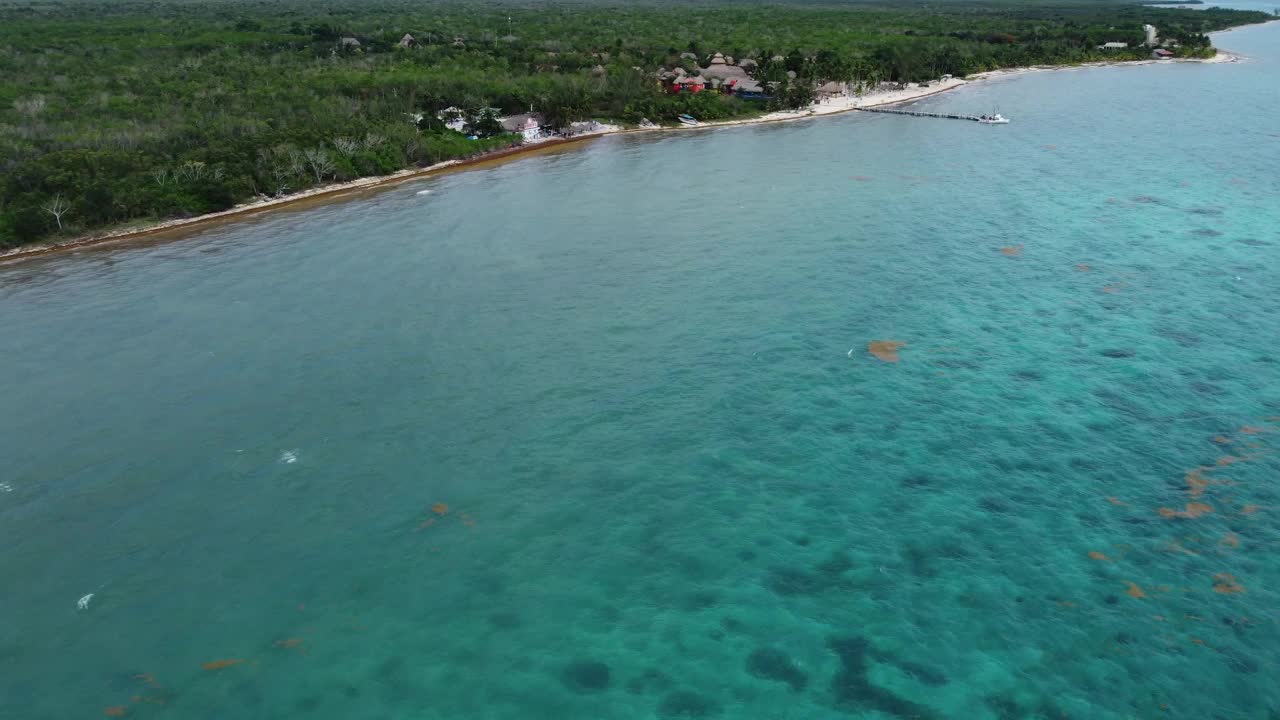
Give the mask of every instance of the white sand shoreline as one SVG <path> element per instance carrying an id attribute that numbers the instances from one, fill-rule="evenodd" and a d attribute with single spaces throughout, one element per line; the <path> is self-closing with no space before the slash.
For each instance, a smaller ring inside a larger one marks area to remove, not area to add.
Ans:
<path id="1" fill-rule="evenodd" d="M 335 198 L 358 191 L 395 185 L 453 168 L 462 168 L 514 158 L 539 150 L 611 135 L 668 132 L 695 132 L 714 128 L 794 121 L 914 101 L 973 83 L 1037 72 L 1120 66 L 1183 63 L 1221 64 L 1241 62 L 1244 57 L 1220 49 L 1214 58 L 1099 62 L 1058 66 L 1036 66 L 998 70 L 975 74 L 965 79 L 955 78 L 933 82 L 929 86 L 871 93 L 861 96 L 841 96 L 818 102 L 802 110 L 772 112 L 755 118 L 705 122 L 696 127 L 623 128 L 612 125 L 602 125 L 599 130 L 574 136 L 533 143 L 464 160 L 450 160 L 420 168 L 405 169 L 389 175 L 328 184 L 284 196 L 247 202 L 223 211 L 86 236 L 62 242 L 25 246 L 0 252 L 0 263 L 8 263 L 55 253 L 141 239 L 168 232 L 242 218 L 320 198 Z"/>

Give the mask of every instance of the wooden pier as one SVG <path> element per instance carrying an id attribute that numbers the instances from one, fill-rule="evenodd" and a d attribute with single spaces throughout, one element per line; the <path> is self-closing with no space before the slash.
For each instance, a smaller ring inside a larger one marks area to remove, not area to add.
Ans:
<path id="1" fill-rule="evenodd" d="M 981 118 L 977 116 L 925 112 L 917 111 L 869 107 L 871 108 L 858 108 L 862 111 L 867 112 L 906 115 L 920 117 L 927 117 L 947 119 L 953 119 L 980 122 Z"/>

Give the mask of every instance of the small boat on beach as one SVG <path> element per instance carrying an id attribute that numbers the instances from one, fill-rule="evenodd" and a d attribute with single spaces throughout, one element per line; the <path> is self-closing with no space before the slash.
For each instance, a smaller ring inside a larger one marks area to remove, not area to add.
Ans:
<path id="1" fill-rule="evenodd" d="M 687 114 L 682 114 L 677 116 L 677 120 L 683 125 L 687 127 L 696 127 L 700 125 L 699 121 Z"/>
<path id="2" fill-rule="evenodd" d="M 1010 122 L 1010 120 L 1004 117 L 1000 113 L 996 113 L 980 115 L 977 122 L 984 124 L 1006 124 Z"/>

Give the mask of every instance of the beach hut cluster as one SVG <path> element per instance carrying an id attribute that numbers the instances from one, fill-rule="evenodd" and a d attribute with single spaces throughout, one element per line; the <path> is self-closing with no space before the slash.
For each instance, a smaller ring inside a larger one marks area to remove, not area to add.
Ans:
<path id="1" fill-rule="evenodd" d="M 716 52 L 708 58 L 706 66 L 698 69 L 695 74 L 687 71 L 682 67 L 658 70 L 657 78 L 667 92 L 672 94 L 710 92 L 736 96 L 746 99 L 769 99 L 773 83 L 765 83 L 753 78 L 751 74 L 760 64 L 752 58 L 735 59 L 720 52 Z M 814 87 L 815 94 L 819 101 L 849 94 L 849 85 L 843 82 L 831 81 Z M 681 54 L 681 59 L 698 59 L 694 54 L 686 52 Z M 798 75 L 793 71 L 787 71 L 788 78 L 794 81 Z M 781 61 L 782 57 L 776 57 L 774 61 Z"/>
<path id="2" fill-rule="evenodd" d="M 708 66 L 698 70 L 697 74 L 691 74 L 681 67 L 660 70 L 657 75 L 659 81 L 667 91 L 673 94 L 686 93 L 698 93 L 706 91 L 735 95 L 749 99 L 768 98 L 767 90 L 763 84 L 750 76 L 749 71 L 758 66 L 754 59 L 744 59 L 736 63 L 732 57 L 717 52 L 709 58 Z M 691 53 L 681 53 L 681 59 L 698 59 Z"/>

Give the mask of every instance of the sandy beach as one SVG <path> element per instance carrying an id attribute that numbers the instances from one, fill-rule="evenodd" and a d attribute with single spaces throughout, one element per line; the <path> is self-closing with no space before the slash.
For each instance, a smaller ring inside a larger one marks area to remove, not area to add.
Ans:
<path id="1" fill-rule="evenodd" d="M 1036 66 L 998 70 L 975 74 L 964 79 L 952 78 L 933 82 L 926 86 L 913 85 L 903 89 L 827 98 L 801 110 L 773 112 L 752 118 L 705 122 L 696 127 L 625 128 L 617 125 L 600 124 L 594 130 L 569 137 L 554 137 L 463 160 L 451 160 L 424 167 L 403 170 L 386 176 L 368 177 L 346 182 L 333 183 L 274 198 L 264 198 L 241 204 L 223 211 L 94 234 L 61 242 L 27 246 L 0 252 L 0 262 L 11 262 L 94 246 L 143 239 L 182 229 L 191 229 L 287 207 L 329 200 L 355 192 L 394 185 L 441 172 L 499 162 L 545 150 L 609 135 L 668 132 L 698 132 L 712 128 L 795 121 L 909 102 L 952 90 L 974 82 L 1011 77 L 1027 73 L 1102 67 L 1181 63 L 1233 63 L 1242 61 L 1241 56 L 1220 49 L 1214 58 L 1101 62 L 1069 66 Z"/>

